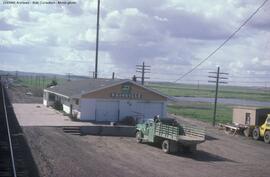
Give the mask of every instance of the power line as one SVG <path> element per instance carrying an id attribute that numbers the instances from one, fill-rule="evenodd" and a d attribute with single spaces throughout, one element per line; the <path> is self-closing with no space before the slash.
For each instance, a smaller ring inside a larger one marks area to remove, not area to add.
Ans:
<path id="1" fill-rule="evenodd" d="M 246 25 L 257 13 L 268 1 L 269 0 L 265 0 L 249 17 L 231 34 L 228 38 L 221 43 L 221 45 L 220 45 L 213 51 L 204 59 L 198 64 L 189 71 L 184 74 L 179 78 L 174 81 L 174 82 L 178 82 L 176 81 L 180 80 L 192 72 L 205 62 L 212 56 L 220 49 L 231 39 L 242 29 L 242 27 Z"/>

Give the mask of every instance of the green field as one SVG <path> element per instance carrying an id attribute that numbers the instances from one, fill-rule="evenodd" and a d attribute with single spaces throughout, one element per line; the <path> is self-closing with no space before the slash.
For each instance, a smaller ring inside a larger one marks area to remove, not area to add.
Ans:
<path id="1" fill-rule="evenodd" d="M 167 106 L 167 110 L 169 113 L 178 115 L 189 118 L 193 118 L 206 122 L 212 122 L 213 118 L 213 109 L 214 105 L 213 104 L 205 103 L 185 103 L 187 104 L 175 105 L 177 104 L 172 104 Z M 232 108 L 231 106 L 223 105 L 219 104 L 217 108 L 216 122 L 224 123 L 231 122 L 232 120 Z"/>
<path id="2" fill-rule="evenodd" d="M 168 83 L 164 84 L 155 84 L 151 83 L 146 86 L 149 87 L 153 89 L 155 89 L 169 96 L 175 96 L 196 97 L 209 97 L 211 98 L 215 96 L 215 87 L 213 86 L 206 85 L 202 85 L 199 87 L 195 85 L 179 84 L 172 84 Z M 229 86 L 221 86 L 219 90 L 218 97 L 221 98 L 227 98 L 244 99 L 248 100 L 265 101 L 270 101 L 270 90 L 258 89 L 260 88 Z"/>

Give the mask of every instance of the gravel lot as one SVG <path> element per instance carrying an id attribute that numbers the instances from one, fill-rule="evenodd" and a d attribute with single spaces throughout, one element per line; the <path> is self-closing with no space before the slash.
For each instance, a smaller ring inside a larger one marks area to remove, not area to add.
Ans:
<path id="1" fill-rule="evenodd" d="M 172 155 L 164 154 L 159 147 L 147 144 L 137 144 L 133 138 L 120 137 L 84 136 L 78 136 L 64 133 L 61 128 L 51 127 L 24 127 L 23 130 L 25 134 L 40 172 L 40 176 L 47 177 L 75 177 L 73 176 L 87 177 L 91 176 L 136 177 L 144 176 L 151 177 L 167 177 L 174 176 L 193 177 L 198 176 L 203 177 L 230 176 L 248 177 L 246 176 L 269 177 L 270 156 L 269 145 L 262 142 L 256 141 L 243 137 L 226 135 L 222 132 L 214 129 L 208 129 L 208 141 L 198 146 L 198 151 L 193 154 L 180 154 Z"/>

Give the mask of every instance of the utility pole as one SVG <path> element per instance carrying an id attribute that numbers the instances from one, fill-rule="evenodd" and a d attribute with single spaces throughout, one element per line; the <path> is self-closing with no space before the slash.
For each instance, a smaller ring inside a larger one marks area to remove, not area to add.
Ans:
<path id="1" fill-rule="evenodd" d="M 150 79 L 150 77 L 145 77 L 145 74 L 150 73 L 150 67 L 152 66 L 149 66 L 145 65 L 144 61 L 142 65 L 136 65 L 136 72 L 140 73 L 143 75 L 141 77 L 137 77 L 137 78 L 141 78 L 141 84 L 144 85 L 145 78 L 146 79 Z"/>
<path id="2" fill-rule="evenodd" d="M 227 84 L 228 82 L 221 81 L 229 78 L 224 77 L 220 77 L 220 75 L 228 75 L 228 73 L 224 73 L 220 72 L 220 67 L 218 67 L 217 70 L 217 72 L 209 72 L 209 74 L 216 74 L 216 76 L 209 76 L 207 77 L 215 79 L 215 81 L 211 80 L 207 81 L 210 83 L 215 83 L 216 85 L 215 92 L 215 96 L 214 109 L 213 118 L 212 125 L 215 126 L 216 118 L 216 114 L 217 104 L 218 94 L 219 84 Z"/>
<path id="3" fill-rule="evenodd" d="M 112 79 L 113 81 L 115 77 L 115 73 L 113 71 L 112 75 Z"/>
<path id="4" fill-rule="evenodd" d="M 43 82 L 42 87 L 44 90 L 45 84 L 45 76 L 43 74 L 42 78 Z"/>
<path id="5" fill-rule="evenodd" d="M 35 88 L 37 88 L 38 84 L 37 85 L 38 81 L 37 83 L 38 79 L 36 74 L 35 77 Z"/>
<path id="6" fill-rule="evenodd" d="M 98 71 L 98 58 L 99 42 L 99 24 L 100 8 L 100 0 L 98 0 L 97 9 L 97 18 L 96 33 L 96 48 L 95 63 L 95 71 L 94 78 L 97 79 Z"/>
<path id="7" fill-rule="evenodd" d="M 67 73 L 66 76 L 67 74 L 67 81 L 71 81 L 71 73 Z"/>
<path id="8" fill-rule="evenodd" d="M 38 77 L 38 87 L 40 88 L 41 87 L 40 84 L 40 74 Z"/>

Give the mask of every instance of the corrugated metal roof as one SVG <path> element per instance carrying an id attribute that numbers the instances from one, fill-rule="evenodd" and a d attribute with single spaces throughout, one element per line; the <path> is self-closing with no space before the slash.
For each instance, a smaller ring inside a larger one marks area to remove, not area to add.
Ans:
<path id="1" fill-rule="evenodd" d="M 109 86 L 118 84 L 129 81 L 130 80 L 123 80 L 115 79 L 117 80 L 98 78 L 100 79 L 96 79 L 90 78 L 92 79 L 76 80 L 72 81 L 68 81 L 62 84 L 49 88 L 45 89 L 45 90 L 66 96 L 71 98 L 78 98 L 83 94 L 96 90 L 107 87 Z"/>

